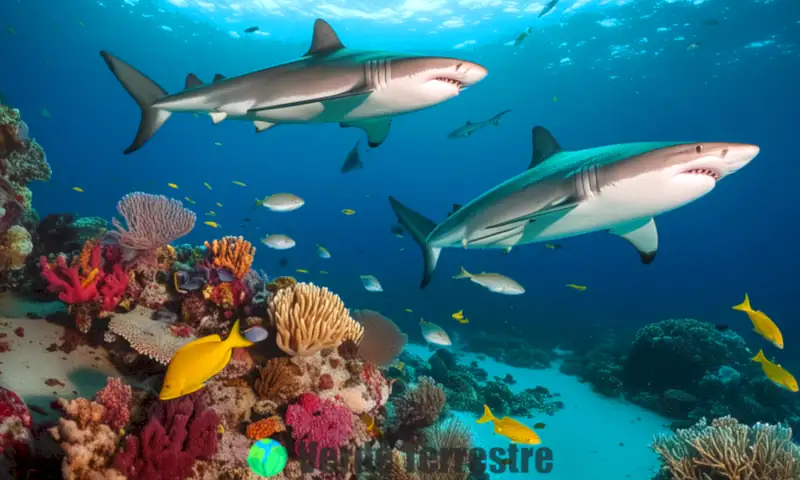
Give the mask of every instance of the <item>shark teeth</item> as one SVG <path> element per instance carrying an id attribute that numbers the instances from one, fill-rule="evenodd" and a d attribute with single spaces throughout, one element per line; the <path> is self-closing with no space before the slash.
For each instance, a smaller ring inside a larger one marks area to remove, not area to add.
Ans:
<path id="1" fill-rule="evenodd" d="M 692 169 L 682 173 L 688 174 L 692 174 L 709 176 L 715 180 L 717 180 L 722 176 L 716 171 L 711 169 L 703 168 L 699 168 L 695 169 Z"/>
<path id="2" fill-rule="evenodd" d="M 457 86 L 460 91 L 463 87 L 463 85 L 460 81 L 453 79 L 445 77 L 437 77 L 432 80 L 451 84 Z"/>

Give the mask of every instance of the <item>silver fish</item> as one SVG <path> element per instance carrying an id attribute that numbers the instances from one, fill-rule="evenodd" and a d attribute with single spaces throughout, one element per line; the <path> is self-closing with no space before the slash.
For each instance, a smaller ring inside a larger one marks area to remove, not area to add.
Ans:
<path id="1" fill-rule="evenodd" d="M 468 278 L 473 282 L 486 288 L 492 292 L 509 295 L 517 295 L 522 294 L 526 291 L 519 283 L 508 277 L 497 273 L 486 273 L 472 274 L 461 267 L 461 272 L 453 277 L 455 279 L 461 279 Z"/>
<path id="2" fill-rule="evenodd" d="M 371 275 L 361 275 L 360 277 L 363 285 L 366 290 L 372 292 L 383 292 L 383 289 L 379 281 L 375 276 Z"/>
<path id="3" fill-rule="evenodd" d="M 265 237 L 261 240 L 263 244 L 271 248 L 278 250 L 285 250 L 293 248 L 297 243 L 290 237 L 286 235 L 282 234 L 273 234 Z"/>
<path id="4" fill-rule="evenodd" d="M 445 330 L 439 326 L 433 323 L 424 321 L 422 317 L 420 320 L 420 326 L 423 337 L 428 342 L 435 345 L 446 346 L 452 345 L 452 342 L 449 336 Z"/>
<path id="5" fill-rule="evenodd" d="M 254 326 L 243 331 L 242 334 L 246 339 L 252 342 L 257 343 L 267 339 L 268 337 L 268 331 L 262 327 L 258 326 Z"/>
<path id="6" fill-rule="evenodd" d="M 291 193 L 279 193 L 267 196 L 261 201 L 261 205 L 273 211 L 280 212 L 287 212 L 297 210 L 305 204 L 304 200 L 296 195 Z"/>

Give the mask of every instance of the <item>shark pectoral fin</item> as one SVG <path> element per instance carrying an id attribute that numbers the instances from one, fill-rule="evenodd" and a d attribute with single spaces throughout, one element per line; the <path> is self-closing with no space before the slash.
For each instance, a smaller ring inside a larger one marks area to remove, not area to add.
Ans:
<path id="1" fill-rule="evenodd" d="M 187 89 L 195 87 L 202 86 L 203 82 L 194 74 L 192 73 L 188 73 L 185 82 L 185 88 Z"/>
<path id="2" fill-rule="evenodd" d="M 225 120 L 228 114 L 225 112 L 209 112 L 209 116 L 211 117 L 212 121 L 213 124 L 217 124 Z"/>
<path id="3" fill-rule="evenodd" d="M 369 147 L 371 148 L 375 148 L 381 145 L 388 136 L 391 124 L 391 118 L 388 117 L 370 120 L 364 120 L 356 122 L 349 122 L 340 124 L 342 128 L 355 127 L 360 128 L 366 133 Z"/>
<path id="4" fill-rule="evenodd" d="M 263 121 L 254 121 L 254 122 L 256 133 L 259 133 L 264 131 L 278 124 L 269 122 Z"/>
<path id="5" fill-rule="evenodd" d="M 393 197 L 389 196 L 389 200 L 390 204 L 399 222 L 409 233 L 422 250 L 424 263 L 424 271 L 421 283 L 420 288 L 424 289 L 430 281 L 437 264 L 441 252 L 441 248 L 430 247 L 427 243 L 427 238 L 436 227 L 434 222 L 414 211 L 402 204 Z"/>
<path id="6" fill-rule="evenodd" d="M 643 225 L 641 223 L 633 224 L 626 224 L 611 230 L 612 233 L 623 238 L 633 245 L 639 253 L 643 264 L 650 264 L 654 259 L 656 255 L 658 246 L 658 237 L 656 225 L 654 219 L 650 218 L 648 222 Z"/>
<path id="7" fill-rule="evenodd" d="M 315 21 L 311 45 L 305 56 L 331 53 L 341 49 L 345 48 L 335 32 L 329 24 L 324 19 L 318 19 Z"/>
<path id="8" fill-rule="evenodd" d="M 213 82 L 217 82 L 221 80 L 224 80 L 226 77 L 221 74 L 217 73 L 213 78 Z"/>
<path id="9" fill-rule="evenodd" d="M 535 167 L 554 155 L 562 151 L 562 149 L 551 133 L 543 127 L 538 126 L 533 128 L 532 133 L 532 140 L 533 148 L 532 159 L 528 167 L 530 169 Z"/>

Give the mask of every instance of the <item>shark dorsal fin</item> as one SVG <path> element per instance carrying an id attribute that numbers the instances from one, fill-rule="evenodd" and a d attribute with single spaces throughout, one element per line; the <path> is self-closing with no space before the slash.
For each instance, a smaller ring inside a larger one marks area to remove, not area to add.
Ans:
<path id="1" fill-rule="evenodd" d="M 557 141 L 549 131 L 543 127 L 538 126 L 533 128 L 532 133 L 532 140 L 533 148 L 532 159 L 529 165 L 528 169 L 535 167 L 542 163 L 552 156 L 562 151 L 562 149 Z"/>
<path id="2" fill-rule="evenodd" d="M 448 217 L 452 215 L 458 211 L 461 207 L 461 205 L 459 204 L 453 204 L 452 206 L 452 210 L 449 214 L 448 212 Z"/>
<path id="3" fill-rule="evenodd" d="M 217 82 L 226 78 L 226 77 L 219 73 L 217 73 L 213 78 L 213 82 Z"/>
<path id="4" fill-rule="evenodd" d="M 188 73 L 186 79 L 185 84 L 185 88 L 191 88 L 201 86 L 203 85 L 203 83 L 195 74 L 191 73 Z"/>
<path id="5" fill-rule="evenodd" d="M 339 39 L 337 35 L 330 25 L 324 19 L 317 19 L 315 22 L 311 45 L 308 51 L 305 55 L 307 56 L 311 55 L 326 54 L 345 48 Z"/>

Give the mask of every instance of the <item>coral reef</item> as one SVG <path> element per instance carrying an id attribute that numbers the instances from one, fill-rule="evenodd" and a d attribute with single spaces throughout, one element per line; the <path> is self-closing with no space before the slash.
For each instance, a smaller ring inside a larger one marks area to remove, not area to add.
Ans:
<path id="1" fill-rule="evenodd" d="M 362 309 L 351 311 L 351 317 L 363 327 L 364 331 L 363 337 L 358 345 L 358 355 L 362 358 L 379 366 L 388 366 L 399 355 L 407 341 L 407 337 L 392 320 L 375 311 Z"/>
<path id="2" fill-rule="evenodd" d="M 24 456 L 29 454 L 32 447 L 33 440 L 33 436 L 31 432 L 32 422 L 32 418 L 27 407 L 21 398 L 15 393 L 5 388 L 0 387 L 0 454 L 7 454 L 10 449 L 14 455 Z"/>
<path id="3" fill-rule="evenodd" d="M 479 334 L 470 336 L 466 346 L 471 351 L 485 354 L 502 363 L 517 367 L 538 369 L 549 367 L 551 362 L 550 354 L 530 344 L 523 338 L 511 335 L 502 335 L 486 332 L 479 332 Z"/>
<path id="4" fill-rule="evenodd" d="M 240 235 L 239 237 L 225 237 L 220 240 L 215 240 L 210 243 L 205 241 L 205 246 L 211 253 L 212 260 L 215 267 L 228 269 L 237 279 L 243 279 L 247 274 L 252 264 L 256 250 L 249 241 L 244 240 Z"/>

